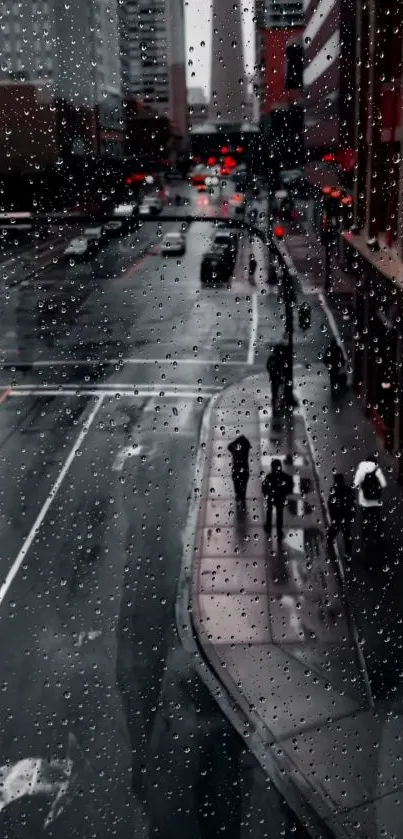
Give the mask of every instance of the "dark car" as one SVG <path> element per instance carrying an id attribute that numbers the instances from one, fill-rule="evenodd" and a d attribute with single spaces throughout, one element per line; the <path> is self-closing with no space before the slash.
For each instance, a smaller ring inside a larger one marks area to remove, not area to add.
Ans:
<path id="1" fill-rule="evenodd" d="M 234 268 L 236 261 L 238 249 L 238 236 L 234 231 L 223 228 L 224 229 L 219 228 L 213 237 L 212 243 L 214 247 L 219 247 L 227 251 L 229 255 L 229 260 L 231 264 L 231 270 Z"/>
<path id="2" fill-rule="evenodd" d="M 228 284 L 231 274 L 232 267 L 226 250 L 222 248 L 212 246 L 210 250 L 203 256 L 201 267 L 201 283 L 214 285 L 223 283 Z"/>

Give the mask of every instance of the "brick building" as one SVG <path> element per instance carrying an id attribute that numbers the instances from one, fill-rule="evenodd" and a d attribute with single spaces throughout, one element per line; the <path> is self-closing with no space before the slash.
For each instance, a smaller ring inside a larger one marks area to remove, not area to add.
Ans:
<path id="1" fill-rule="evenodd" d="M 403 450 L 402 347 L 403 287 L 403 227 L 402 98 L 403 4 L 400 0 L 390 3 L 379 0 L 311 0 L 307 3 L 304 37 L 305 56 L 304 77 L 305 117 L 305 137 L 308 159 L 304 174 L 311 189 L 311 221 L 321 234 L 330 211 L 337 220 L 336 249 L 340 263 L 351 279 L 356 330 L 353 357 L 354 385 L 385 446 L 392 452 L 399 453 Z"/>
<path id="2" fill-rule="evenodd" d="M 383 0 L 370 0 L 366 3 L 357 0 L 356 11 L 357 38 L 356 44 L 354 117 L 356 161 L 354 189 L 354 227 L 341 234 L 345 252 L 345 265 L 355 277 L 356 340 L 354 358 L 354 382 L 364 407 L 373 420 L 388 450 L 400 453 L 403 449 L 403 402 L 402 397 L 403 239 L 402 88 L 403 8 L 401 0 L 388 3 Z"/>

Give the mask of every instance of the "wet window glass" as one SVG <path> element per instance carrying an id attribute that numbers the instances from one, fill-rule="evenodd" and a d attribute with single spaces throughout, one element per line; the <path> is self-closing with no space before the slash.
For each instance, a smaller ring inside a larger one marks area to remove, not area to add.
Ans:
<path id="1" fill-rule="evenodd" d="M 401 751 L 402 378 L 402 4 L 370 0 L 89 0 L 84 3 L 0 0 L 0 253 L 1 272 L 0 403 L 1 503 L 0 510 L 1 738 L 0 835 L 6 839 L 91 839 L 284 839 L 396 839 L 403 836 Z"/>

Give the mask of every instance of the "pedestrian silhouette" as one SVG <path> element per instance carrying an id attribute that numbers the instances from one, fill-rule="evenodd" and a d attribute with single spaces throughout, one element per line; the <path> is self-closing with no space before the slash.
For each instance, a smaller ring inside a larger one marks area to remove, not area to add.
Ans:
<path id="1" fill-rule="evenodd" d="M 265 477 L 262 484 L 262 490 L 266 505 L 266 530 L 271 533 L 273 508 L 276 510 L 276 526 L 278 539 L 282 541 L 283 535 L 283 523 L 284 507 L 286 503 L 288 495 L 292 494 L 293 490 L 293 481 L 290 475 L 283 471 L 280 459 L 273 459 L 271 466 L 271 470 Z"/>
<path id="2" fill-rule="evenodd" d="M 351 558 L 352 550 L 352 536 L 351 531 L 355 513 L 355 496 L 354 491 L 345 481 L 345 477 L 342 473 L 337 473 L 334 478 L 334 483 L 330 490 L 328 498 L 328 509 L 331 522 L 328 531 L 328 544 L 329 548 L 333 544 L 339 533 L 342 533 L 343 537 L 346 555 Z"/>
<path id="3" fill-rule="evenodd" d="M 253 279 L 256 271 L 257 263 L 256 259 L 253 253 L 251 253 L 249 260 L 249 277 Z"/>
<path id="4" fill-rule="evenodd" d="M 324 362 L 329 372 L 331 386 L 332 390 L 336 390 L 341 383 L 342 378 L 345 378 L 344 370 L 345 364 L 345 358 L 341 347 L 336 339 L 332 339 L 324 354 Z"/>
<path id="5" fill-rule="evenodd" d="M 284 384 L 285 380 L 287 365 L 287 351 L 284 344 L 278 344 L 273 347 L 268 359 L 266 367 L 268 372 L 271 385 L 272 406 L 273 414 L 274 415 L 278 414 L 278 398 L 280 387 Z"/>
<path id="6" fill-rule="evenodd" d="M 228 445 L 228 449 L 232 457 L 232 479 L 234 487 L 236 503 L 245 508 L 246 504 L 246 493 L 249 476 L 249 454 L 251 447 L 249 440 L 242 434 Z"/>
<path id="7" fill-rule="evenodd" d="M 383 504 L 382 491 L 386 486 L 386 480 L 377 462 L 377 454 L 370 454 L 358 465 L 354 479 L 354 488 L 358 489 L 358 503 L 361 511 L 362 537 L 363 542 L 366 543 L 372 539 L 379 541 L 382 536 L 382 510 Z"/>

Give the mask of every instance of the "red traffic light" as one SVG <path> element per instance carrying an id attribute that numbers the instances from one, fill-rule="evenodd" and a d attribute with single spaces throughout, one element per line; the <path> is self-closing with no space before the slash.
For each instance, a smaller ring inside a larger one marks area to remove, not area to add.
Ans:
<path id="1" fill-rule="evenodd" d="M 277 239 L 283 239 L 285 235 L 285 228 L 281 225 L 276 225 L 274 229 L 274 234 Z"/>
<path id="2" fill-rule="evenodd" d="M 230 152 L 230 148 L 228 146 L 225 146 L 221 147 L 221 154 L 225 155 L 229 153 Z"/>

